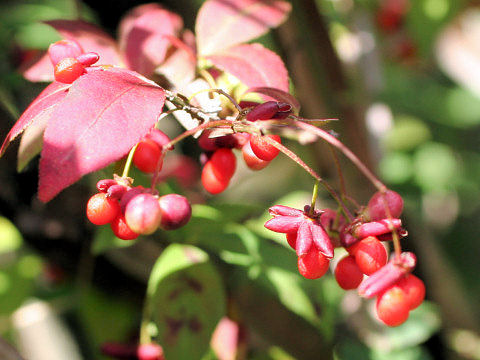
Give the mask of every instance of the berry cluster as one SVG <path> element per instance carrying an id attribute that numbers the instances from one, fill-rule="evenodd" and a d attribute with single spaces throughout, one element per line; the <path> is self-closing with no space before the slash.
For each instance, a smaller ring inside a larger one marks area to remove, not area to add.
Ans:
<path id="1" fill-rule="evenodd" d="M 377 296 L 376 310 L 378 318 L 388 326 L 398 326 L 407 320 L 409 312 L 421 304 L 425 295 L 425 288 L 422 281 L 410 273 L 415 268 L 416 258 L 412 253 L 396 253 L 389 262 L 387 251 L 381 241 L 391 241 L 407 234 L 401 227 L 400 215 L 403 209 L 403 200 L 398 193 L 389 190 L 374 194 L 365 209 L 354 219 L 348 222 L 341 214 L 330 209 L 316 210 L 307 205 L 303 211 L 280 205 L 273 206 L 268 210 L 273 217 L 264 224 L 266 228 L 273 231 L 286 234 L 288 244 L 296 251 L 298 258 L 298 270 L 305 278 L 314 279 L 322 277 L 327 271 L 334 254 L 334 247 L 344 247 L 349 253 L 338 261 L 335 271 L 335 277 L 340 287 L 346 290 L 358 288 L 360 295 L 369 298 Z"/>
<path id="2" fill-rule="evenodd" d="M 174 230 L 186 224 L 191 216 L 191 205 L 185 197 L 177 194 L 170 194 L 159 197 L 141 186 L 131 187 L 125 179 L 117 177 L 115 180 L 109 179 L 100 180 L 97 184 L 97 188 L 100 192 L 92 196 L 87 203 L 86 217 L 95 225 L 102 225 L 109 224 L 116 237 L 125 240 L 134 240 L 141 234 L 150 234 L 156 231 L 159 227 L 165 230 Z"/>
<path id="3" fill-rule="evenodd" d="M 54 76 L 55 80 L 62 83 L 71 84 L 82 75 L 86 72 L 86 68 L 96 63 L 99 59 L 99 55 L 93 52 L 85 53 L 80 45 L 74 40 L 61 40 L 50 45 L 48 52 L 51 61 L 54 68 Z"/>
<path id="4" fill-rule="evenodd" d="M 211 132 L 207 130 L 203 132 L 198 141 L 199 146 L 204 150 L 201 158 L 203 165 L 201 180 L 204 187 L 210 194 L 217 194 L 222 192 L 227 188 L 236 168 L 236 157 L 231 149 L 241 149 L 244 161 L 251 170 L 257 171 L 265 168 L 279 153 L 279 149 L 272 144 L 268 139 L 281 143 L 280 135 L 262 135 L 243 133 L 238 133 L 215 137 L 211 137 Z M 268 101 L 261 104 L 253 102 L 241 102 L 240 105 L 246 113 L 245 119 L 250 122 L 284 118 L 291 113 L 291 105 L 275 101 Z"/>

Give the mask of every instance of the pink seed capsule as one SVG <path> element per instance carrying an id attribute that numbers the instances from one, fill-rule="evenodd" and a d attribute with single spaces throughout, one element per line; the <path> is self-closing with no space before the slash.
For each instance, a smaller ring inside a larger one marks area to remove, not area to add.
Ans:
<path id="1" fill-rule="evenodd" d="M 343 229 L 340 233 L 340 242 L 342 246 L 346 248 L 350 246 L 351 246 L 359 241 L 360 241 L 360 239 L 355 237 L 348 232 L 344 230 Z"/>
<path id="2" fill-rule="evenodd" d="M 303 218 L 299 216 L 278 216 L 269 220 L 263 225 L 268 229 L 275 232 L 284 233 L 296 232 L 303 221 Z"/>
<path id="3" fill-rule="evenodd" d="M 382 293 L 392 286 L 415 268 L 416 262 L 416 256 L 410 252 L 405 252 L 401 254 L 399 260 L 394 256 L 387 264 L 375 272 L 361 283 L 358 289 L 359 295 L 367 298 L 371 298 Z"/>
<path id="4" fill-rule="evenodd" d="M 267 120 L 272 119 L 279 110 L 278 102 L 274 101 L 268 101 L 258 105 L 249 112 L 246 116 L 246 120 L 251 121 L 263 120 Z"/>
<path id="5" fill-rule="evenodd" d="M 128 226 L 133 232 L 140 234 L 151 234 L 157 230 L 161 221 L 161 210 L 157 198 L 153 195 L 144 193 L 135 196 L 129 201 L 125 209 L 125 219 Z"/>
<path id="6" fill-rule="evenodd" d="M 120 207 L 122 212 L 125 212 L 126 207 L 130 201 L 131 200 L 136 196 L 140 194 L 145 192 L 145 188 L 142 186 L 138 186 L 133 188 L 128 189 L 126 193 L 123 195 L 120 201 Z"/>
<path id="7" fill-rule="evenodd" d="M 82 55 L 77 56 L 77 60 L 81 63 L 86 67 L 90 66 L 94 64 L 99 60 L 100 56 L 96 53 L 92 52 L 87 52 L 89 53 L 80 54 Z"/>
<path id="8" fill-rule="evenodd" d="M 245 109 L 251 107 L 255 107 L 259 105 L 259 103 L 258 102 L 250 101 L 240 101 L 239 106 L 243 109 Z"/>
<path id="9" fill-rule="evenodd" d="M 56 64 L 65 58 L 75 58 L 82 54 L 83 50 L 78 42 L 74 40 L 60 40 L 50 45 L 48 51 L 49 56 L 53 66 L 58 65 Z"/>
<path id="10" fill-rule="evenodd" d="M 112 185 L 117 185 L 117 181 L 112 179 L 102 179 L 97 182 L 96 187 L 100 192 L 102 192 L 106 193 L 109 187 L 114 186 Z"/>
<path id="11" fill-rule="evenodd" d="M 290 104 L 284 103 L 278 103 L 278 107 L 279 109 L 277 113 L 273 116 L 273 119 L 284 119 L 289 115 L 292 113 L 292 107 Z"/>
<path id="12" fill-rule="evenodd" d="M 161 212 L 161 220 L 160 227 L 165 230 L 172 230 L 177 229 L 187 224 L 191 217 L 192 211 L 191 205 L 187 199 L 183 196 L 176 194 L 170 194 L 160 197 L 159 202 Z"/>
<path id="13" fill-rule="evenodd" d="M 404 203 L 402 197 L 396 192 L 391 190 L 387 190 L 383 196 L 380 191 L 374 194 L 369 201 L 367 209 L 371 221 L 374 221 L 383 219 L 388 218 L 388 214 L 386 208 L 387 205 L 389 210 L 391 218 L 399 218 L 403 210 Z"/>
<path id="14" fill-rule="evenodd" d="M 109 198 L 113 198 L 119 200 L 120 200 L 127 191 L 129 189 L 125 186 L 116 184 L 111 186 L 110 186 L 107 191 L 107 197 Z"/>
<path id="15" fill-rule="evenodd" d="M 353 232 L 354 236 L 361 239 L 365 238 L 369 236 L 376 236 L 391 233 L 391 226 L 395 229 L 399 229 L 402 224 L 400 219 L 385 219 L 381 220 L 372 222 L 364 223 L 354 228 Z"/>
<path id="16" fill-rule="evenodd" d="M 281 205 L 275 205 L 269 208 L 269 213 L 274 216 L 280 215 L 283 216 L 298 216 L 302 215 L 303 212 L 301 210 Z"/>

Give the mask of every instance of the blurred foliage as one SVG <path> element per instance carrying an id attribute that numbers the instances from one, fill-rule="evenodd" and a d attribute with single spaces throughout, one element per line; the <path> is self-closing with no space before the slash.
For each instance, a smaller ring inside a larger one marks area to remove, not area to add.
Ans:
<path id="1" fill-rule="evenodd" d="M 179 341 L 190 346 L 164 348 L 173 359 L 190 358 L 217 359 L 207 340 L 218 319 L 229 310 L 229 302 L 247 283 L 254 296 L 271 302 L 271 313 L 279 317 L 289 313 L 288 330 L 308 335 L 309 342 L 333 344 L 335 359 L 382 359 L 425 360 L 440 356 L 428 341 L 439 330 L 448 347 L 459 356 L 479 359 L 478 352 L 464 350 L 478 337 L 480 299 L 478 253 L 480 198 L 480 97 L 464 84 L 457 82 L 439 67 L 436 45 L 441 32 L 470 7 L 467 0 L 412 0 L 401 29 L 394 33 L 383 31 L 377 24 L 379 0 L 317 0 L 317 5 L 328 24 L 331 38 L 348 78 L 349 92 L 345 99 L 357 101 L 360 109 L 381 102 L 391 111 L 391 118 L 376 120 L 386 122 L 382 134 L 370 133 L 381 178 L 406 198 L 407 218 L 430 234 L 434 241 L 427 245 L 440 249 L 440 259 L 420 258 L 420 270 L 429 290 L 430 284 L 438 284 L 427 268 L 437 260 L 444 265 L 446 278 L 458 279 L 461 293 L 449 294 L 455 306 L 455 296 L 467 300 L 474 310 L 458 308 L 467 313 L 477 328 L 451 332 L 451 322 L 440 323 L 442 317 L 451 318 L 452 309 L 445 306 L 442 298 L 433 298 L 413 312 L 408 322 L 398 328 L 386 329 L 376 324 L 366 301 L 361 306 L 336 285 L 331 276 L 315 281 L 307 281 L 297 274 L 295 255 L 285 242 L 284 235 L 266 231 L 263 224 L 268 217 L 264 209 L 276 203 L 299 208 L 309 201 L 309 180 L 302 175 L 292 175 L 296 168 L 281 161 L 253 180 L 243 169 L 237 190 L 204 204 L 195 205 L 191 222 L 186 227 L 155 238 L 141 239 L 161 245 L 151 255 L 155 257 L 166 249 L 158 259 L 149 282 L 157 325 L 152 331 L 161 342 L 167 338 L 169 330 L 163 319 L 173 316 L 188 324 L 197 313 L 203 330 L 197 333 L 184 327 Z M 85 345 L 85 358 L 101 358 L 98 349 L 105 341 L 134 342 L 140 322 L 142 294 L 112 295 L 106 286 L 88 285 L 88 274 L 71 276 L 53 266 L 40 250 L 34 250 L 21 236 L 24 229 L 16 227 L 14 216 L 2 212 L 0 219 L 0 335 L 12 341 L 16 336 L 9 316 L 32 298 L 49 301 L 63 319 L 73 312 L 79 324 L 71 330 Z M 4 1 L 0 6 L 0 98 L 2 129 L 7 128 L 42 87 L 28 83 L 14 70 L 31 49 L 44 49 L 59 36 L 40 21 L 58 18 L 70 19 L 78 17 L 78 3 L 73 0 Z M 294 341 L 285 341 L 283 329 L 272 328 L 269 335 L 253 320 L 250 329 L 255 340 L 248 359 L 299 360 Z M 91 252 L 115 265 L 122 276 L 131 273 L 114 259 L 120 254 L 133 260 L 138 243 L 122 241 L 112 236 L 108 227 L 101 227 L 92 235 Z M 296 49 L 282 49 L 274 35 L 266 35 L 260 41 L 290 57 Z M 102 10 L 81 6 L 81 17 L 93 22 Z M 407 246 L 416 250 L 421 239 L 413 231 Z M 204 292 L 188 288 L 188 279 L 199 283 Z M 164 191 L 180 191 L 177 184 L 164 184 Z M 173 304 L 165 297 L 177 292 L 181 298 Z M 322 193 L 321 206 L 326 208 L 332 202 Z M 191 10 L 190 5 L 181 0 L 174 6 Z M 314 154 L 305 151 L 304 158 L 315 161 Z M 315 69 L 309 69 L 313 82 L 317 76 Z M 306 48 L 312 45 L 300 39 L 300 44 Z M 139 259 L 136 266 L 150 267 Z M 351 193 L 363 191 L 353 185 Z M 189 356 L 175 351 L 192 351 Z M 184 255 L 190 252 L 196 260 Z M 350 52 L 342 56 L 342 48 Z"/>

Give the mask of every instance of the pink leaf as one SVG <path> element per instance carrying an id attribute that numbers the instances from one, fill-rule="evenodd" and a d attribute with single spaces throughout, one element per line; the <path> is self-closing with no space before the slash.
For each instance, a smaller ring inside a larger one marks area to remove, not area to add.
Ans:
<path id="1" fill-rule="evenodd" d="M 177 15 L 167 10 L 156 4 L 146 4 L 136 8 L 129 13 L 120 25 L 119 32 L 120 49 L 124 52 L 127 67 L 148 76 L 152 74 L 156 67 L 162 63 L 171 44 L 169 36 L 177 36 L 183 25 L 182 19 Z"/>
<path id="2" fill-rule="evenodd" d="M 227 49 L 217 54 L 205 57 L 219 68 L 233 75 L 249 87 L 266 87 L 275 88 L 287 92 L 289 88 L 288 77 L 288 73 L 283 62 L 278 55 L 259 44 L 244 44 Z"/>
<path id="3" fill-rule="evenodd" d="M 41 52 L 34 58 L 20 65 L 19 71 L 26 79 L 32 82 L 52 82 L 54 79 L 54 68 L 46 51 Z"/>
<path id="4" fill-rule="evenodd" d="M 63 38 L 77 41 L 81 46 L 85 52 L 95 52 L 100 55 L 100 59 L 97 65 L 105 64 L 117 66 L 124 66 L 117 48 L 116 42 L 112 37 L 96 26 L 80 20 L 53 20 L 44 22 L 51 26 L 60 33 Z"/>
<path id="5" fill-rule="evenodd" d="M 29 126 L 40 117 L 47 117 L 51 114 L 51 110 L 58 105 L 61 100 L 67 95 L 67 89 L 72 85 L 55 82 L 46 87 L 24 112 L 12 128 L 5 139 L 0 150 L 0 156 L 3 155 L 9 144 Z"/>
<path id="6" fill-rule="evenodd" d="M 197 45 L 201 55 L 211 55 L 229 47 L 243 43 L 254 39 L 266 33 L 269 29 L 277 26 L 283 22 L 286 18 L 291 9 L 291 4 L 285 1 L 273 0 L 207 0 L 203 5 L 199 11 L 196 22 Z"/>
<path id="7" fill-rule="evenodd" d="M 278 89 L 267 87 L 256 87 L 248 89 L 246 93 L 257 93 L 265 95 L 275 100 L 280 102 L 284 102 L 290 104 L 293 108 L 294 112 L 298 114 L 300 108 L 300 104 L 296 98 L 287 92 Z"/>
<path id="8" fill-rule="evenodd" d="M 165 94 L 162 88 L 133 72 L 123 69 L 109 68 L 111 69 L 93 71 L 79 78 L 72 86 L 67 96 L 53 113 L 44 135 L 44 143 L 40 161 L 39 198 L 43 201 L 49 201 L 62 190 L 76 181 L 86 174 L 98 170 L 123 157 L 144 136 L 152 129 L 161 113 L 165 99 Z"/>
<path id="9" fill-rule="evenodd" d="M 44 132 L 52 114 L 56 106 L 52 106 L 37 117 L 33 123 L 25 129 L 21 138 L 17 156 L 17 171 L 22 171 L 25 166 L 37 155 L 40 153 L 43 145 L 43 138 Z"/>
<path id="10" fill-rule="evenodd" d="M 171 43 L 176 48 L 156 70 L 156 72 L 165 76 L 170 83 L 172 83 L 175 89 L 181 90 L 195 78 L 196 65 L 197 61 L 196 57 L 195 38 L 194 34 L 190 30 L 185 30 L 182 35 L 182 40 L 177 39 Z"/>

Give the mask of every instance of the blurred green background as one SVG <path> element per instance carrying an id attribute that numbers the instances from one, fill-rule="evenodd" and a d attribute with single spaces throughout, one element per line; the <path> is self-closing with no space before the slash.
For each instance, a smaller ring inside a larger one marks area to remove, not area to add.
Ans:
<path id="1" fill-rule="evenodd" d="M 289 21 L 259 40 L 280 54 L 289 69 L 294 92 L 302 104 L 302 116 L 309 118 L 339 118 L 332 126 L 342 140 L 392 188 L 402 194 L 407 204 L 403 219 L 409 231 L 404 248 L 415 252 L 420 260 L 416 272 L 427 284 L 427 300 L 401 328 L 385 329 L 372 320 L 372 304 L 339 289 L 331 275 L 313 283 L 300 278 L 296 272 L 294 255 L 285 246 L 282 238 L 264 231 L 265 209 L 276 202 L 297 207 L 308 200 L 311 180 L 286 159 L 279 159 L 265 171 L 254 175 L 243 167 L 223 196 L 207 199 L 196 187 L 185 192 L 197 199 L 192 222 L 182 230 L 154 236 L 132 244 L 113 239 L 108 231 L 95 229 L 86 221 L 83 209 L 97 179 L 110 176 L 108 171 L 88 177 L 70 188 L 47 205 L 36 200 L 38 160 L 33 161 L 22 173 L 16 173 L 16 146 L 9 149 L 0 164 L 0 336 L 21 349 L 33 341 L 23 319 L 30 306 L 41 306 L 46 320 L 51 318 L 59 333 L 69 335 L 60 340 L 74 358 L 103 359 L 98 348 L 107 341 L 135 343 L 148 276 L 157 257 L 170 242 L 193 244 L 207 251 L 220 274 L 228 302 L 233 302 L 249 335 L 246 359 L 293 359 L 480 359 L 480 283 L 479 279 L 480 149 L 480 9 L 478 1 L 452 0 L 295 0 Z M 4 137 L 24 109 L 45 85 L 28 83 L 17 70 L 21 62 L 60 37 L 40 20 L 81 18 L 101 26 L 114 37 L 121 16 L 140 1 L 16 0 L 0 4 L 0 132 Z M 304 148 L 292 143 L 294 149 L 335 186 L 339 182 L 329 148 L 319 143 Z M 364 204 L 374 191 L 347 161 L 341 160 L 349 193 Z M 193 30 L 195 15 L 202 2 L 180 0 L 161 3 L 184 17 L 186 26 Z M 193 142 L 186 142 L 179 150 L 198 159 Z M 164 190 L 186 191 L 174 183 L 167 183 Z M 333 204 L 322 192 L 321 207 Z M 171 132 L 179 131 L 175 125 L 165 125 Z M 212 350 L 203 359 L 216 359 Z"/>

